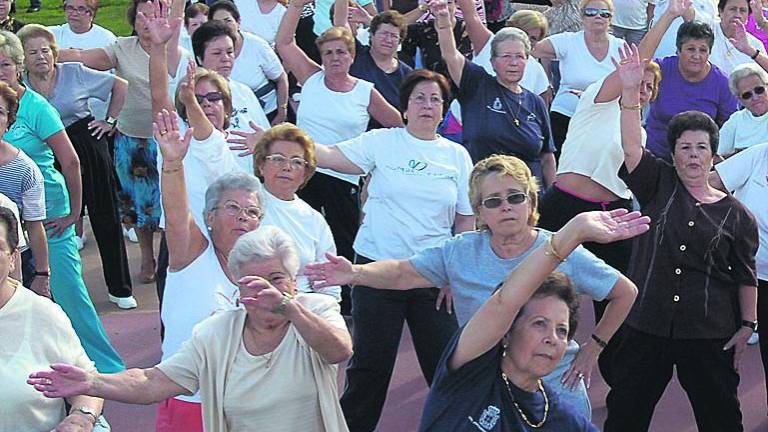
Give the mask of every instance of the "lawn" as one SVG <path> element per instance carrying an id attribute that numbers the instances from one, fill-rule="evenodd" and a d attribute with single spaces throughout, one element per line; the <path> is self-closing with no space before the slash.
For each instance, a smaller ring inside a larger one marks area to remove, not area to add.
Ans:
<path id="1" fill-rule="evenodd" d="M 125 12 L 130 0 L 101 0 L 99 8 L 94 22 L 110 30 L 118 36 L 130 36 L 131 30 L 125 17 Z M 17 2 L 17 7 L 16 18 L 25 23 L 37 23 L 45 25 L 52 25 L 61 24 L 65 22 L 63 10 L 63 2 L 60 0 L 42 0 L 42 8 L 39 12 L 27 15 L 26 10 L 29 5 L 28 0 L 21 2 Z"/>

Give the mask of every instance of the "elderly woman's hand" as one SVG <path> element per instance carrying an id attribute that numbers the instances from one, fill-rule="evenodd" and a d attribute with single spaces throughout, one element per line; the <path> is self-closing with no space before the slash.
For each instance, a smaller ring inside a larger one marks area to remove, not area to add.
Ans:
<path id="1" fill-rule="evenodd" d="M 444 0 L 430 0 L 428 3 L 431 13 L 436 17 L 435 24 L 439 29 L 447 25 L 452 26 L 450 13 L 447 2 Z"/>
<path id="2" fill-rule="evenodd" d="M 256 145 L 263 135 L 265 131 L 252 120 L 249 121 L 249 125 L 254 132 L 230 131 L 231 134 L 242 138 L 231 138 L 227 139 L 228 144 L 232 144 L 228 149 L 235 151 L 242 151 L 237 156 L 244 157 L 252 155 L 255 151 Z"/>
<path id="3" fill-rule="evenodd" d="M 763 13 L 763 9 L 761 0 L 750 0 L 750 7 L 755 20 L 756 24 L 761 28 L 765 27 L 768 23 Z"/>
<path id="4" fill-rule="evenodd" d="M 155 122 L 153 124 L 153 134 L 163 156 L 163 164 L 177 163 L 181 163 L 187 153 L 192 135 L 192 128 L 187 129 L 187 130 L 182 138 L 180 134 L 177 117 L 175 113 L 170 113 L 164 109 L 161 112 L 157 113 Z"/>
<path id="5" fill-rule="evenodd" d="M 136 20 L 137 26 L 146 27 L 152 43 L 156 45 L 163 45 L 167 43 L 175 33 L 179 31 L 182 23 L 182 18 L 178 17 L 170 21 L 168 19 L 168 15 L 170 8 L 170 3 L 166 0 L 149 1 L 148 3 L 152 8 L 145 14 L 141 12 L 137 13 Z"/>
<path id="6" fill-rule="evenodd" d="M 625 209 L 618 209 L 611 211 L 597 211 L 581 213 L 569 221 L 557 234 L 559 240 L 562 236 L 568 241 L 578 243 L 595 242 L 604 244 L 634 237 L 649 230 L 650 218 L 642 215 L 638 212 L 629 212 Z"/>
<path id="7" fill-rule="evenodd" d="M 196 64 L 193 60 L 189 60 L 186 70 L 186 76 L 184 77 L 179 85 L 179 90 L 178 95 L 179 99 L 186 108 L 198 102 L 195 97 L 195 84 Z"/>
<path id="8" fill-rule="evenodd" d="M 619 48 L 619 60 L 611 59 L 621 81 L 623 88 L 630 89 L 635 88 L 639 89 L 645 72 L 645 67 L 649 60 L 640 59 L 639 50 L 635 44 L 629 44 L 625 43 L 623 47 Z"/>
<path id="9" fill-rule="evenodd" d="M 92 387 L 92 383 L 93 379 L 91 374 L 80 368 L 72 365 L 58 363 L 50 365 L 51 371 L 41 371 L 30 374 L 26 384 L 32 385 L 36 390 L 42 392 L 47 398 L 57 398 L 74 396 L 88 394 Z"/>
<path id="10" fill-rule="evenodd" d="M 737 331 L 725 345 L 723 348 L 724 352 L 734 347 L 734 368 L 738 371 L 742 355 L 747 345 L 747 342 L 752 335 L 753 331 L 751 328 L 745 327 L 740 327 Z"/>
<path id="11" fill-rule="evenodd" d="M 50 432 L 91 432 L 94 428 L 93 420 L 80 414 L 70 414 Z"/>
<path id="12" fill-rule="evenodd" d="M 283 293 L 272 285 L 268 280 L 258 276 L 245 276 L 238 281 L 239 285 L 247 288 L 249 293 L 253 294 L 249 296 L 241 296 L 240 301 L 243 305 L 256 307 L 272 313 L 279 307 L 283 300 Z"/>
<path id="13" fill-rule="evenodd" d="M 742 21 L 737 18 L 732 24 L 730 24 L 733 28 L 733 37 L 729 38 L 729 40 L 737 50 L 745 54 L 746 55 L 751 56 L 755 54 L 756 49 L 751 46 L 747 37 L 747 33 L 745 25 Z"/>
<path id="14" fill-rule="evenodd" d="M 676 18 L 684 15 L 687 10 L 692 6 L 693 2 L 692 0 L 671 0 L 665 14 L 668 14 Z"/>
<path id="15" fill-rule="evenodd" d="M 307 264 L 304 270 L 304 274 L 312 284 L 313 289 L 319 289 L 331 286 L 344 285 L 352 285 L 354 278 L 353 267 L 350 261 L 343 257 L 334 255 L 327 252 L 325 255 L 329 262 Z"/>
<path id="16" fill-rule="evenodd" d="M 579 381 L 583 379 L 586 387 L 589 388 L 591 383 L 591 375 L 600 353 L 602 349 L 599 345 L 592 343 L 588 343 L 581 346 L 569 369 L 566 371 L 561 380 L 565 387 L 572 390 L 578 385 Z"/>

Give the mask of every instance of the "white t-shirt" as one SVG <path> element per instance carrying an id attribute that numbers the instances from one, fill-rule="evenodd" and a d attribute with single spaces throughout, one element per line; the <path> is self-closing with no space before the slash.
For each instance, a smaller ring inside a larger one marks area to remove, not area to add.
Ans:
<path id="1" fill-rule="evenodd" d="M 756 63 L 749 56 L 736 49 L 724 34 L 720 25 L 720 22 L 713 19 L 707 22 L 713 29 L 714 33 L 714 44 L 709 57 L 709 61 L 720 68 L 725 75 L 729 76 L 738 65 L 749 63 Z M 758 50 L 764 51 L 765 49 L 761 41 L 751 34 L 746 33 L 746 35 L 749 45 Z"/>
<path id="2" fill-rule="evenodd" d="M 529 56 L 520 84 L 522 87 L 538 95 L 544 93 L 550 86 L 549 80 L 543 67 L 535 58 Z M 491 44 L 493 39 L 489 39 L 485 45 L 472 60 L 472 62 L 484 68 L 490 75 L 495 76 L 496 74 L 491 64 Z"/>
<path id="3" fill-rule="evenodd" d="M 344 93 L 331 90 L 325 85 L 324 79 L 325 75 L 324 71 L 320 70 L 308 78 L 302 87 L 301 102 L 297 111 L 297 126 L 306 131 L 317 145 L 330 145 L 357 137 L 366 131 L 370 117 L 368 110 L 371 94 L 374 88 L 373 84 L 364 80 L 358 79 L 352 90 Z M 357 185 L 359 176 L 338 173 L 328 169 L 317 169 L 318 172 L 338 178 Z"/>
<path id="4" fill-rule="evenodd" d="M 38 295 L 18 284 L 14 293 L 7 303 L 0 309 L 0 365 L 0 431 L 48 431 L 54 429 L 65 416 L 64 398 L 48 398 L 25 382 L 29 374 L 36 371 L 49 370 L 52 363 L 65 363 L 74 365 L 91 372 L 96 372 L 94 364 L 87 356 L 68 318 L 60 307 L 47 298 Z"/>
<path id="5" fill-rule="evenodd" d="M 390 128 L 369 131 L 354 139 L 338 144 L 338 148 L 349 160 L 371 176 L 368 188 L 368 196 L 363 209 L 365 216 L 353 245 L 355 252 L 374 260 L 393 259 L 405 259 L 426 248 L 436 246 L 451 237 L 456 214 L 473 215 L 468 196 L 469 176 L 472 169 L 471 159 L 466 149 L 458 144 L 444 138 L 428 141 L 417 139 L 404 128 Z"/>
<path id="6" fill-rule="evenodd" d="M 261 226 L 273 225 L 280 228 L 288 234 L 295 242 L 299 251 L 300 268 L 297 278 L 297 287 L 300 292 L 315 292 L 307 278 L 303 273 L 305 265 L 309 263 L 327 261 L 325 257 L 326 252 L 336 255 L 336 246 L 329 226 L 323 216 L 296 195 L 290 202 L 279 199 L 263 188 L 262 193 L 264 201 L 264 217 L 261 222 Z M 340 287 L 333 286 L 316 291 L 334 297 L 337 302 L 341 300 Z"/>
<path id="7" fill-rule="evenodd" d="M 625 199 L 631 198 L 631 193 L 624 181 L 618 177 L 618 170 L 624 162 L 624 156 L 621 140 L 619 99 L 602 103 L 594 103 L 605 79 L 603 79 L 587 87 L 584 92 L 569 125 L 568 131 L 559 160 L 557 174 L 574 173 L 589 177 L 618 196 Z M 644 146 L 646 134 L 643 128 L 642 133 Z"/>
<path id="8" fill-rule="evenodd" d="M 746 109 L 743 109 L 732 114 L 730 118 L 725 122 L 720 130 L 720 137 L 718 149 L 718 153 L 722 155 L 730 154 L 737 150 L 742 150 L 749 147 L 766 142 L 768 142 L 768 113 L 758 117 L 755 116 Z"/>
<path id="9" fill-rule="evenodd" d="M 245 32 L 243 36 L 243 45 L 241 51 L 234 64 L 230 78 L 246 85 L 255 92 L 272 80 L 276 80 L 284 71 L 281 63 L 275 52 L 265 40 L 255 35 Z M 264 112 L 270 113 L 277 108 L 276 90 L 273 90 L 260 99 L 265 103 Z"/>
<path id="10" fill-rule="evenodd" d="M 191 37 L 184 26 L 180 31 L 179 40 L 179 46 L 189 52 L 193 54 L 193 49 L 192 44 Z"/>
<path id="11" fill-rule="evenodd" d="M 27 249 L 27 242 L 22 228 L 21 221 L 18 208 L 16 204 L 9 198 L 5 194 L 0 193 L 0 207 L 4 207 L 10 209 L 13 213 L 16 218 L 17 222 L 18 245 L 18 249 L 21 253 Z"/>
<path id="12" fill-rule="evenodd" d="M 677 31 L 684 21 L 682 17 L 677 17 L 670 25 L 661 40 L 653 58 L 662 58 L 674 55 L 677 53 L 676 42 Z M 695 10 L 696 20 L 704 22 L 708 22 L 718 15 L 716 7 L 716 2 L 709 0 L 693 0 L 693 6 Z M 657 23 L 669 6 L 669 0 L 658 0 L 654 12 L 653 23 Z"/>
<path id="13" fill-rule="evenodd" d="M 715 166 L 724 186 L 752 212 L 757 222 L 760 245 L 756 257 L 757 273 L 759 279 L 768 281 L 768 144 L 761 144 L 749 148 L 729 158 Z"/>
<path id="14" fill-rule="evenodd" d="M 647 16 L 646 12 L 648 4 L 655 4 L 657 0 L 614 0 L 615 12 L 612 18 L 612 25 L 626 29 L 642 30 L 647 28 Z"/>
<path id="15" fill-rule="evenodd" d="M 246 132 L 253 132 L 253 130 L 249 125 L 249 121 L 252 120 L 260 127 L 266 131 L 271 126 L 257 98 L 248 86 L 230 79 L 229 84 L 232 96 L 233 113 L 230 117 L 230 125 L 228 131 L 234 130 Z M 237 161 L 242 167 L 244 171 L 253 174 L 253 157 L 237 157 Z"/>
<path id="16" fill-rule="evenodd" d="M 570 117 L 574 113 L 579 100 L 578 96 L 572 93 L 571 90 L 582 91 L 588 86 L 610 74 L 615 69 L 612 63 L 611 58 L 619 59 L 619 48 L 623 47 L 624 40 L 608 34 L 609 42 L 608 54 L 600 62 L 590 53 L 585 41 L 584 31 L 578 32 L 566 32 L 553 35 L 548 38 L 554 47 L 556 57 L 560 62 L 561 80 L 559 89 L 552 103 L 551 110 Z"/>
<path id="17" fill-rule="evenodd" d="M 236 0 L 235 4 L 238 8 L 241 18 L 241 30 L 253 33 L 268 42 L 269 45 L 274 46 L 276 36 L 281 20 L 287 9 L 282 4 L 278 3 L 267 13 L 262 12 L 257 0 Z"/>

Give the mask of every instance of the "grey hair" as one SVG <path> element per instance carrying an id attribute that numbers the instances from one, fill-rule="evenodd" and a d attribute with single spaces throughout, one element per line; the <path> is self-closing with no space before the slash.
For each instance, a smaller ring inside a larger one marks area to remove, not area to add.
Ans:
<path id="1" fill-rule="evenodd" d="M 522 42 L 525 52 L 527 58 L 530 54 L 532 49 L 529 37 L 523 30 L 513 27 L 505 27 L 497 32 L 491 42 L 491 56 L 496 57 L 498 53 L 498 46 L 502 43 L 508 41 L 517 41 Z"/>
<path id="2" fill-rule="evenodd" d="M 24 53 L 22 43 L 15 33 L 3 30 L 0 33 L 0 54 L 4 55 L 14 61 L 19 72 L 23 71 Z"/>
<path id="3" fill-rule="evenodd" d="M 297 245 L 282 229 L 274 226 L 268 225 L 242 235 L 236 242 L 231 251 L 228 258 L 228 269 L 237 280 L 244 276 L 240 271 L 241 266 L 252 261 L 260 262 L 275 259 L 279 259 L 291 278 L 295 279 L 300 267 Z"/>
<path id="4" fill-rule="evenodd" d="M 216 179 L 207 189 L 205 195 L 205 207 L 203 211 L 204 220 L 207 220 L 208 215 L 219 203 L 224 192 L 228 190 L 241 190 L 253 193 L 256 193 L 259 206 L 263 208 L 263 201 L 261 191 L 261 183 L 255 176 L 247 173 L 238 172 L 225 174 Z"/>
<path id="5" fill-rule="evenodd" d="M 768 73 L 758 65 L 753 63 L 748 63 L 737 66 L 730 75 L 728 81 L 729 89 L 738 99 L 739 95 L 738 84 L 741 80 L 753 75 L 758 77 L 764 84 L 768 84 Z"/>

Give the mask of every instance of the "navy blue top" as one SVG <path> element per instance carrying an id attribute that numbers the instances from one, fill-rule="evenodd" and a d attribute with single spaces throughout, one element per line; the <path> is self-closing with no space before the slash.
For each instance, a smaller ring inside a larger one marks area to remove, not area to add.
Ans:
<path id="1" fill-rule="evenodd" d="M 464 144 L 475 162 L 494 154 L 513 155 L 525 161 L 531 169 L 533 174 L 541 179 L 542 173 L 539 157 L 541 152 L 554 152 L 555 148 L 546 106 L 541 97 L 525 89 L 518 95 L 498 83 L 496 77 L 488 74 L 482 67 L 466 60 L 458 92 L 458 99 L 461 105 Z M 515 122 L 516 118 L 519 122 L 519 127 Z"/>
<path id="2" fill-rule="evenodd" d="M 445 431 L 460 432 L 516 432 L 520 431 L 559 432 L 598 432 L 597 428 L 568 404 L 562 401 L 545 387 L 549 401 L 548 416 L 542 428 L 532 428 L 524 422 L 512 402 L 510 391 L 520 408 L 531 422 L 538 423 L 542 418 L 544 411 L 544 399 L 541 392 L 530 393 L 518 388 L 510 382 L 509 392 L 501 376 L 502 345 L 500 343 L 486 353 L 453 371 L 448 369 L 448 360 L 453 355 L 464 327 L 462 327 L 455 335 L 444 351 L 433 381 L 420 424 L 419 432 L 441 432 Z"/>

